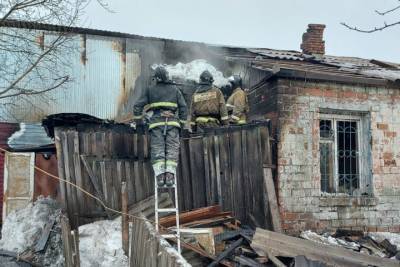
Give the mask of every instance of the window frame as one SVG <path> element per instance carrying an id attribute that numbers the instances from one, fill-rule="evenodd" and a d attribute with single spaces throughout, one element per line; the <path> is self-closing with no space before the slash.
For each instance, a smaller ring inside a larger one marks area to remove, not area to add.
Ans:
<path id="1" fill-rule="evenodd" d="M 338 160 L 337 153 L 338 155 L 337 147 L 338 143 L 337 136 L 337 121 L 345 121 L 356 122 L 357 128 L 357 147 L 358 169 L 358 174 L 359 178 L 358 185 L 358 189 L 362 192 L 366 192 L 366 188 L 365 188 L 367 177 L 366 173 L 364 172 L 363 163 L 364 159 L 363 154 L 365 153 L 364 148 L 364 143 L 368 141 L 363 139 L 365 138 L 364 132 L 363 121 L 364 119 L 362 115 L 349 115 L 345 114 L 325 113 L 319 113 L 319 124 L 321 120 L 331 120 L 331 127 L 333 131 L 333 140 L 328 140 L 320 137 L 320 129 L 318 125 L 319 143 L 332 143 L 333 151 L 333 186 L 334 192 L 328 192 L 322 191 L 321 185 L 320 188 L 321 193 L 342 194 L 342 192 L 338 192 L 339 186 Z M 346 192 L 346 195 L 352 196 L 354 194 Z M 320 172 L 320 183 L 322 176 Z"/>

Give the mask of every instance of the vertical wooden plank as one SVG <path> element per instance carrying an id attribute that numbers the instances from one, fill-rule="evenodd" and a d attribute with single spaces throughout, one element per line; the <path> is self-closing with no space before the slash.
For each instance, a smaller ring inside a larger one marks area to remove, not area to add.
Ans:
<path id="1" fill-rule="evenodd" d="M 209 165 L 210 179 L 209 179 L 211 187 L 211 203 L 209 204 L 213 205 L 218 204 L 218 197 L 217 180 L 217 176 L 216 171 L 214 142 L 214 136 L 209 136 L 208 139 L 208 147 L 207 147 L 209 158 Z"/>
<path id="2" fill-rule="evenodd" d="M 244 201 L 242 185 L 242 178 L 243 174 L 242 172 L 243 168 L 242 163 L 242 156 L 241 135 L 241 131 L 238 130 L 231 133 L 232 137 L 230 141 L 231 148 L 232 166 L 231 164 L 232 172 L 232 178 L 233 182 L 232 185 L 233 193 L 232 191 L 233 201 L 234 213 L 240 221 L 245 221 Z"/>
<path id="3" fill-rule="evenodd" d="M 263 172 L 264 172 L 264 193 L 267 197 L 266 202 L 268 199 L 272 220 L 273 230 L 276 232 L 282 232 L 281 225 L 280 214 L 276 196 L 274 183 L 272 177 L 272 173 L 270 168 L 264 168 Z"/>
<path id="4" fill-rule="evenodd" d="M 241 154 L 242 160 L 242 169 L 241 182 L 240 184 L 242 188 L 244 202 L 243 209 L 243 217 L 244 221 L 248 221 L 248 215 L 251 210 L 251 201 L 250 203 L 251 194 L 252 194 L 256 193 L 250 189 L 252 184 L 251 177 L 249 177 L 248 163 L 247 142 L 247 130 L 242 128 L 241 133 L 241 138 L 242 156 Z"/>
<path id="5" fill-rule="evenodd" d="M 80 261 L 79 244 L 79 231 L 76 229 L 72 231 L 73 251 L 73 259 L 74 267 L 80 267 Z"/>
<path id="6" fill-rule="evenodd" d="M 191 159 L 190 160 L 189 145 L 189 140 L 187 139 L 182 139 L 182 142 L 180 148 L 180 160 L 181 170 L 180 185 L 183 189 L 184 194 L 180 196 L 180 197 L 185 204 L 184 207 L 187 210 L 193 209 L 193 201 L 192 184 L 192 180 L 190 167 L 190 163 Z"/>
<path id="7" fill-rule="evenodd" d="M 230 137 L 228 133 L 224 133 L 224 134 L 220 136 L 221 140 L 220 145 L 220 165 L 222 170 L 221 177 L 222 184 L 224 185 L 222 189 L 223 210 L 228 211 L 233 211 L 232 199 L 233 195 L 232 194 L 232 182 L 230 158 L 230 152 L 229 141 Z"/>
<path id="8" fill-rule="evenodd" d="M 65 166 L 63 149 L 62 140 L 61 129 L 59 128 L 55 128 L 55 142 L 57 158 L 58 172 L 59 177 L 64 180 L 65 180 Z M 60 195 L 62 207 L 67 213 L 68 210 L 68 204 L 67 197 L 66 184 L 60 180 L 59 185 L 60 191 Z"/>
<path id="9" fill-rule="evenodd" d="M 122 182 L 121 185 L 121 192 L 122 212 L 124 213 L 122 216 L 122 244 L 123 252 L 124 250 L 126 256 L 129 256 L 129 228 L 128 215 L 127 217 L 128 211 L 128 193 L 127 186 L 126 182 Z"/>
<path id="10" fill-rule="evenodd" d="M 129 205 L 130 205 L 137 202 L 136 199 L 135 189 L 134 178 L 133 168 L 134 164 L 133 161 L 129 160 L 124 162 L 125 163 L 124 165 L 125 169 L 126 179 L 128 190 L 128 201 Z"/>
<path id="11" fill-rule="evenodd" d="M 210 178 L 209 159 L 208 143 L 208 139 L 205 135 L 202 139 L 203 147 L 202 147 L 204 167 L 204 175 L 205 193 L 206 194 L 205 196 L 206 206 L 210 206 L 212 202 L 212 198 Z"/>
<path id="12" fill-rule="evenodd" d="M 74 163 L 75 169 L 74 167 L 75 173 L 76 185 L 82 188 L 85 189 L 83 179 L 82 173 L 82 169 L 80 155 L 80 149 L 79 144 L 80 144 L 78 132 L 74 131 L 73 133 L 74 137 L 74 152 L 73 157 Z M 86 211 L 86 200 L 82 191 L 81 190 L 77 190 L 77 208 L 79 209 L 79 213 L 81 211 Z"/>
<path id="13" fill-rule="evenodd" d="M 68 132 L 63 131 L 61 134 L 62 138 L 63 148 L 63 154 L 65 170 L 65 180 L 69 182 L 72 182 L 72 176 L 71 172 L 72 168 L 72 164 L 70 160 L 70 152 L 68 142 Z M 66 200 L 68 203 L 68 217 L 72 219 L 75 213 L 75 203 L 73 197 L 73 192 L 72 194 L 73 189 L 71 185 L 67 184 L 66 187 Z"/>
<path id="14" fill-rule="evenodd" d="M 220 137 L 218 136 L 214 136 L 214 143 L 215 163 L 216 180 L 217 186 L 217 201 L 219 205 L 223 206 L 222 189 L 221 180 L 221 176 L 220 157 L 220 147 L 219 143 Z"/>
<path id="15" fill-rule="evenodd" d="M 136 200 L 139 201 L 144 199 L 143 188 L 142 180 L 143 176 L 143 169 L 142 162 L 138 161 L 135 161 L 134 164 L 134 172 L 135 190 Z"/>
<path id="16" fill-rule="evenodd" d="M 272 165 L 272 157 L 270 145 L 269 134 L 268 128 L 265 126 L 261 126 L 263 127 L 259 127 L 261 136 L 262 148 L 262 150 L 263 164 L 268 165 Z"/>
<path id="17" fill-rule="evenodd" d="M 204 207 L 206 204 L 205 190 L 204 171 L 204 160 L 202 150 L 203 152 L 202 138 L 191 138 L 189 141 L 190 162 L 192 182 L 193 206 L 195 208 Z"/>
<path id="18" fill-rule="evenodd" d="M 61 227 L 62 235 L 63 250 L 65 262 L 65 266 L 68 267 L 74 267 L 72 259 L 72 247 L 70 235 L 71 235 L 71 230 L 68 219 L 66 216 L 62 215 L 60 218 Z"/>

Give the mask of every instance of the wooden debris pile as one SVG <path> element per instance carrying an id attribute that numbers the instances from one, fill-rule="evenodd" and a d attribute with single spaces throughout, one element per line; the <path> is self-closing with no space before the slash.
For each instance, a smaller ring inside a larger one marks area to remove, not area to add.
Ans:
<path id="1" fill-rule="evenodd" d="M 400 252 L 395 244 L 391 244 L 391 243 L 388 239 L 384 239 L 380 241 L 374 239 L 370 236 L 362 231 L 354 230 L 341 229 L 337 229 L 335 233 L 332 236 L 329 232 L 321 235 L 310 231 L 306 231 L 302 232 L 300 236 L 305 239 L 313 241 L 318 243 L 336 246 L 339 246 L 356 251 L 369 255 L 386 258 L 390 258 L 394 257 L 400 260 Z"/>
<path id="2" fill-rule="evenodd" d="M 193 266 L 264 266 L 268 258 L 257 255 L 250 245 L 254 231 L 243 225 L 229 212 L 222 211 L 221 207 L 217 205 L 198 209 L 180 214 L 180 220 L 181 242 L 183 250 L 183 257 Z M 164 227 L 174 231 L 171 227 L 175 225 L 175 215 L 164 217 L 160 219 L 160 224 Z"/>

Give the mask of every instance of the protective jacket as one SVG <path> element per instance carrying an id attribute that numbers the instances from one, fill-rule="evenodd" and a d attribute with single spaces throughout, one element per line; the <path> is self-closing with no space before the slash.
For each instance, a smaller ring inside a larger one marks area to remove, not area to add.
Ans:
<path id="1" fill-rule="evenodd" d="M 145 108 L 149 122 L 149 128 L 150 130 L 156 127 L 162 127 L 166 125 L 170 126 L 179 127 L 186 123 L 187 115 L 187 108 L 186 103 L 182 94 L 178 87 L 172 83 L 157 83 L 156 85 L 147 88 L 136 102 L 134 105 L 134 119 L 142 118 L 143 109 Z"/>
<path id="2" fill-rule="evenodd" d="M 191 124 L 205 124 L 209 123 L 220 125 L 221 123 L 225 124 L 228 119 L 228 115 L 223 94 L 219 89 L 209 84 L 200 84 L 195 92 L 192 97 L 191 108 Z"/>
<path id="3" fill-rule="evenodd" d="M 245 92 L 239 87 L 233 91 L 232 95 L 228 98 L 227 102 L 227 106 L 228 110 L 231 109 L 232 113 L 230 116 L 231 122 L 235 124 L 242 124 L 246 123 L 246 115 L 249 111 L 249 107 L 247 97 Z"/>

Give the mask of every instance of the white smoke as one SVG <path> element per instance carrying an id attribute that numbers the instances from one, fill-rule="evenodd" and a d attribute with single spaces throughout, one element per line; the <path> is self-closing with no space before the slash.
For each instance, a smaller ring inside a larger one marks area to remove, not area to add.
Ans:
<path id="1" fill-rule="evenodd" d="M 163 65 L 169 73 L 169 78 L 173 80 L 188 80 L 192 81 L 199 82 L 199 77 L 203 71 L 207 70 L 213 75 L 214 81 L 214 86 L 221 87 L 229 83 L 228 79 L 224 77 L 223 73 L 215 68 L 213 65 L 209 64 L 206 60 L 202 59 L 198 59 L 191 62 L 185 64 L 180 62 L 175 65 Z M 154 70 L 158 65 L 154 64 L 152 67 Z"/>

